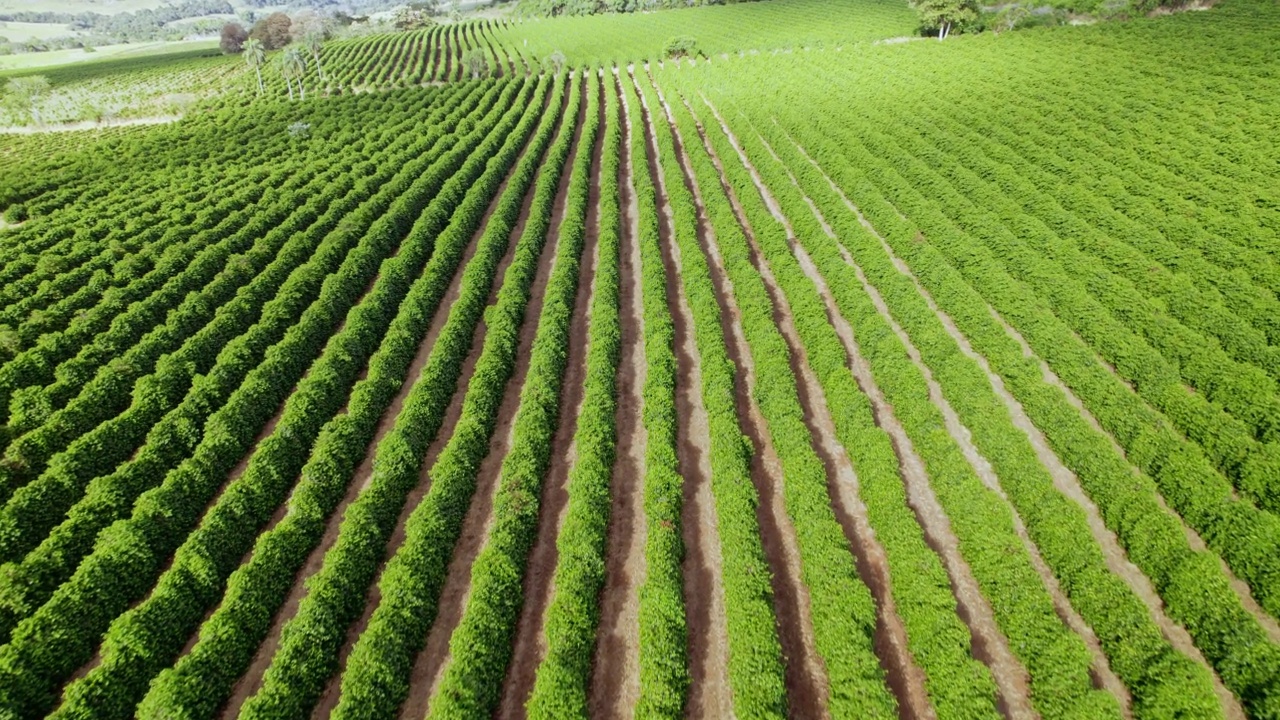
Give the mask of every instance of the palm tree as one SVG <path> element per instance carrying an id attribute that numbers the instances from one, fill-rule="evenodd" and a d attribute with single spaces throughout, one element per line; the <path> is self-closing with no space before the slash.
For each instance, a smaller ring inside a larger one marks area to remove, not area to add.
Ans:
<path id="1" fill-rule="evenodd" d="M 255 38 L 251 38 L 243 44 L 243 51 L 246 63 L 256 71 L 259 92 L 260 96 L 265 90 L 261 73 L 261 68 L 266 59 L 266 53 L 261 41 Z"/>
<path id="2" fill-rule="evenodd" d="M 321 82 L 327 83 L 327 79 L 320 59 L 320 55 L 324 40 L 323 35 L 317 32 L 311 32 L 306 35 L 303 41 L 305 46 L 310 53 L 315 63 Z"/>
<path id="3" fill-rule="evenodd" d="M 285 50 L 281 57 L 281 72 L 285 79 L 289 89 L 290 99 L 293 100 L 293 89 L 292 80 L 296 80 L 300 90 L 302 100 L 305 100 L 305 87 L 303 79 L 306 69 L 306 59 L 302 52 L 296 47 L 290 47 Z"/>

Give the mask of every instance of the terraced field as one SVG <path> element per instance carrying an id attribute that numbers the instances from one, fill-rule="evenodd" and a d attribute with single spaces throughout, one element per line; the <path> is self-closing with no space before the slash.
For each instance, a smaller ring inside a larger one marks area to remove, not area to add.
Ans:
<path id="1" fill-rule="evenodd" d="M 653 14 L 656 23 L 792 16 L 691 60 L 644 63 L 648 38 L 619 31 L 616 52 L 635 60 L 599 66 L 589 43 L 566 52 L 564 72 L 541 71 L 559 21 L 454 25 L 327 47 L 305 103 L 255 91 L 170 125 L 23 137 L 0 150 L 0 420 L 0 708 L 8 717 L 857 718 L 1280 718 L 1280 153 L 1280 9 L 1269 1 L 1229 0 L 1207 12 L 947 40 L 885 43 L 898 23 L 880 2 L 824 31 L 840 45 L 785 41 L 817 11 L 809 0 Z M 482 47 L 502 74 L 469 80 L 460 57 Z"/>

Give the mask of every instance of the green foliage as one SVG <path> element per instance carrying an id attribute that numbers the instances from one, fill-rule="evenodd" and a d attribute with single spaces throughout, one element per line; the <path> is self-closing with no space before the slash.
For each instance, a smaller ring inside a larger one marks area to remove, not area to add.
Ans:
<path id="1" fill-rule="evenodd" d="M 478 48 L 472 48 L 464 53 L 462 60 L 462 66 L 467 77 L 473 80 L 487 77 L 490 73 L 489 61 L 487 53 L 484 49 Z"/>
<path id="2" fill-rule="evenodd" d="M 196 454 L 167 475 L 164 483 L 139 499 L 134 516 L 103 536 L 73 576 L 39 611 L 18 625 L 0 663 L 0 671 L 14 680 L 5 684 L 5 703 L 12 707 L 37 707 L 51 700 L 45 689 L 75 669 L 105 626 L 149 585 L 159 568 L 153 559 L 183 545 L 179 559 L 146 604 L 114 621 L 102 664 L 73 686 L 74 698 L 61 706 L 64 713 L 82 702 L 101 706 L 106 712 L 127 713 L 142 695 L 159 659 L 182 648 L 175 634 L 146 632 L 146 623 L 198 623 L 204 612 L 190 602 L 171 604 L 193 589 L 189 584 L 193 567 L 217 567 L 217 574 L 199 573 L 201 582 L 221 583 L 234 568 L 300 468 L 307 448 L 327 416 L 339 408 L 344 394 L 330 389 L 352 380 L 369 348 L 369 323 L 347 323 L 343 342 L 331 344 L 324 371 L 313 371 L 284 409 L 278 428 L 220 500 L 199 532 L 182 542 L 234 463 L 249 449 L 256 434 L 287 395 L 348 307 L 378 271 L 378 259 L 387 255 L 447 178 L 454 175 L 468 152 L 491 129 L 481 124 L 460 144 L 438 159 L 426 154 L 404 168 L 396 183 L 383 186 L 391 211 L 379 217 L 304 317 L 250 374 L 227 404 L 211 416 Z M 63 626 L 73 616 L 75 628 L 58 643 L 48 643 L 46 628 Z M 132 653 L 142 637 L 149 638 L 146 663 Z M 423 249 L 396 256 L 404 262 L 420 262 Z M 386 312 L 384 303 L 374 303 L 365 312 Z M 128 576 L 128 584 L 98 579 Z M 342 233 L 354 241 L 359 225 Z M 489 110 L 490 124 L 498 113 Z"/>
<path id="3" fill-rule="evenodd" d="M 573 138 L 572 127 L 580 97 L 576 79 L 568 90 L 569 101 L 563 111 L 565 120 L 538 173 L 529 219 L 521 233 L 496 303 L 483 312 L 486 325 L 484 344 L 464 399 L 461 416 L 450 439 L 430 469 L 431 488 L 407 520 L 404 543 L 389 560 L 378 584 L 382 599 L 348 659 L 347 670 L 343 675 L 341 699 L 333 714 L 338 717 L 366 716 L 392 717 L 407 694 L 412 659 L 425 641 L 427 628 L 434 618 L 449 562 L 474 490 L 480 462 L 487 453 L 502 395 L 515 367 L 519 332 L 538 263 L 546 241 L 552 206 Z M 421 455 L 416 455 L 411 473 L 416 477 Z M 555 123 L 557 112 L 543 115 Z"/>
<path id="4" fill-rule="evenodd" d="M 976 0 L 911 0 L 910 6 L 918 12 L 921 31 L 926 34 L 935 34 L 941 40 L 954 31 L 962 32 L 974 26 L 979 21 L 979 8 Z"/>
<path id="5" fill-rule="evenodd" d="M 529 20 L 491 29 L 495 39 L 510 51 L 542 57 L 561 50 L 572 65 L 616 65 L 623 67 L 632 62 L 647 61 L 656 62 L 664 58 L 667 40 L 682 37 L 697 38 L 698 51 L 715 60 L 724 54 L 737 55 L 821 46 L 835 48 L 878 39 L 911 34 L 915 24 L 914 13 L 900 0 L 771 0 L 720 5 L 716 4 L 669 11 L 563 17 L 551 20 Z"/>
<path id="6" fill-rule="evenodd" d="M 696 39 L 688 36 L 682 36 L 670 39 L 667 43 L 664 49 L 664 57 L 672 59 L 677 59 L 691 57 L 698 55 L 699 53 Z"/>
<path id="7" fill-rule="evenodd" d="M 20 203 L 12 205 L 5 210 L 3 217 L 5 222 L 13 224 L 24 222 L 29 218 L 29 211 L 26 205 Z"/>
<path id="8" fill-rule="evenodd" d="M 619 101 L 613 76 L 607 73 L 603 81 L 593 77 L 592 90 L 604 96 L 602 145 L 600 155 L 597 264 L 594 280 L 583 397 L 574 437 L 575 461 L 567 481 L 568 500 L 564 520 L 556 540 L 557 560 L 545 622 L 547 653 L 539 666 L 526 710 L 533 719 L 574 717 L 585 718 L 588 714 L 588 685 L 600 616 L 598 599 L 605 583 L 606 549 L 611 509 L 611 484 L 617 440 L 616 416 L 621 346 L 620 295 L 621 218 L 619 172 L 622 137 Z"/>
<path id="9" fill-rule="evenodd" d="M 424 271 L 413 283 L 377 352 L 370 358 L 368 375 L 354 386 L 346 413 L 339 413 L 323 427 L 289 502 L 290 511 L 285 520 L 257 540 L 252 560 L 229 577 L 226 600 L 202 626 L 199 640 L 191 652 L 157 678 L 138 710 L 142 717 L 169 717 L 176 713 L 211 713 L 230 692 L 236 677 L 245 670 L 268 630 L 270 616 L 279 610 L 301 565 L 318 544 L 325 527 L 375 436 L 378 422 L 406 380 L 411 363 L 465 250 L 501 177 L 510 169 L 520 146 L 533 126 L 534 114 L 526 112 L 518 115 L 520 122 L 510 134 L 500 131 L 490 134 L 483 149 L 468 162 L 478 164 L 488 155 L 483 151 L 501 142 L 496 158 L 458 204 L 444 233 L 438 239 Z M 446 194 L 456 197 L 470 173 L 454 177 Z M 421 241 L 430 226 L 418 223 L 405 242 Z"/>

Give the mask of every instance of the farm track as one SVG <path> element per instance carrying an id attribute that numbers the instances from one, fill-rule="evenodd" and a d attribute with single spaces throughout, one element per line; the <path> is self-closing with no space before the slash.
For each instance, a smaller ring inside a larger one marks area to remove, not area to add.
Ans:
<path id="1" fill-rule="evenodd" d="M 712 481 L 709 421 L 702 394 L 703 383 L 700 355 L 694 338 L 692 309 L 679 281 L 681 270 L 680 250 L 675 241 L 674 219 L 660 163 L 652 116 L 641 98 L 641 110 L 650 176 L 657 193 L 662 260 L 667 278 L 667 307 L 673 321 L 677 367 L 676 400 L 678 415 L 677 454 L 680 474 L 684 480 L 684 498 L 681 524 L 686 553 L 683 567 L 690 679 L 687 707 L 689 717 L 733 717 L 732 691 L 729 684 L 728 655 L 728 634 L 723 577 L 723 562 Z M 632 70 L 624 78 L 639 87 Z"/>
<path id="2" fill-rule="evenodd" d="M 618 383 L 618 404 L 615 416 L 618 438 L 617 452 L 612 470 L 610 522 L 606 542 L 606 569 L 595 652 L 595 662 L 588 691 L 588 706 L 593 716 L 630 717 L 639 696 L 639 589 L 645 577 L 644 551 L 646 530 L 643 497 L 647 435 L 643 421 L 643 391 L 648 373 L 645 359 L 638 202 L 632 179 L 631 155 L 624 150 L 619 165 L 617 182 L 620 190 L 622 211 L 620 277 L 621 353 Z M 621 104 L 622 148 L 630 148 L 633 129 L 626 120 L 626 94 L 620 92 L 620 77 L 608 72 L 605 92 L 617 93 Z"/>
<path id="3" fill-rule="evenodd" d="M 817 718 L 830 716 L 825 703 L 829 692 L 823 661 L 816 650 L 808 590 L 802 578 L 796 532 L 786 508 L 782 490 L 784 480 L 782 468 L 764 419 L 751 391 L 758 382 L 754 361 L 743 332 L 741 315 L 705 207 L 701 189 L 695 179 L 683 138 L 676 127 L 665 98 L 659 93 L 662 113 L 669 125 L 686 186 L 693 197 L 698 216 L 698 242 L 707 259 L 720 311 L 721 326 L 731 362 L 741 371 L 735 377 L 735 404 L 741 429 L 753 448 L 750 473 L 760 499 L 757 514 L 765 553 L 772 575 L 774 610 L 785 663 L 785 679 L 790 710 L 800 716 Z"/>
<path id="4" fill-rule="evenodd" d="M 521 392 L 528 372 L 533 344 L 559 242 L 559 230 L 565 209 L 570 175 L 567 169 L 561 176 L 547 237 L 540 257 L 520 331 L 515 370 L 505 389 L 487 455 L 479 468 L 475 491 L 452 556 L 435 619 L 423 648 L 414 661 L 408 697 L 402 707 L 400 717 L 407 720 L 424 716 L 450 658 L 449 641 L 464 612 L 469 594 L 472 567 L 487 539 L 493 523 L 492 510 L 503 460 L 511 447 Z M 579 145 L 585 105 L 573 122 L 573 140 L 567 167 L 571 166 Z"/>
<path id="5" fill-rule="evenodd" d="M 548 473 L 543 483 L 537 534 L 526 566 L 522 607 L 497 717 L 519 720 L 526 716 L 525 704 L 533 688 L 536 671 L 546 653 L 545 617 L 554 589 L 553 577 L 558 561 L 557 539 L 562 528 L 569 499 L 568 484 L 570 472 L 577 460 L 576 434 L 584 397 L 587 368 L 588 337 L 599 262 L 599 217 L 602 138 L 605 131 L 605 106 L 602 97 L 598 105 L 599 124 L 591 162 L 583 254 L 587 261 L 581 263 L 567 351 L 568 360 L 561 392 L 559 424 L 552 441 Z M 591 91 L 584 83 L 583 95 Z M 585 123 L 586 102 L 582 105 Z M 566 188 L 565 205 L 569 202 Z"/>
<path id="6" fill-rule="evenodd" d="M 370 484 L 376 447 L 391 430 L 416 380 L 420 376 L 448 316 L 449 310 L 458 297 L 464 270 L 476 251 L 479 242 L 511 178 L 509 171 L 490 201 L 478 226 L 467 245 L 461 260 L 440 303 L 436 308 L 426 332 L 410 365 L 399 390 L 380 418 L 374 435 L 340 502 L 329 518 L 320 542 L 309 554 L 282 608 L 275 614 L 267 637 L 259 647 L 247 672 L 237 681 L 231 697 L 224 709 L 223 717 L 236 717 L 241 705 L 260 688 L 263 674 L 272 661 L 283 628 L 296 613 L 307 592 L 306 581 L 322 568 L 325 555 L 336 542 L 345 511 Z M 517 159 L 522 158 L 529 148 L 525 145 Z"/>
<path id="7" fill-rule="evenodd" d="M 699 122 L 697 126 L 702 144 L 720 174 L 720 184 L 750 245 L 752 264 L 765 283 L 773 308 L 773 320 L 787 341 L 791 370 L 798 383 L 805 422 L 828 477 L 833 504 L 840 524 L 855 554 L 859 575 L 872 591 L 878 607 L 875 646 L 889 683 L 898 700 L 901 716 L 906 720 L 931 720 L 937 717 L 927 695 L 924 674 L 911 655 L 905 629 L 897 614 L 890 588 L 890 573 L 885 553 L 869 524 L 866 509 L 858 495 L 858 479 L 846 450 L 840 445 L 824 393 L 808 362 L 807 353 L 798 335 L 792 311 L 768 265 L 762 258 L 758 242 L 740 201 L 724 174 L 723 159 L 717 156 L 706 135 L 706 128 Z M 722 132 L 728 136 L 770 212 L 786 229 L 791 246 L 795 247 L 795 232 L 722 118 L 711 107 Z M 689 99 L 681 98 L 687 107 Z"/>

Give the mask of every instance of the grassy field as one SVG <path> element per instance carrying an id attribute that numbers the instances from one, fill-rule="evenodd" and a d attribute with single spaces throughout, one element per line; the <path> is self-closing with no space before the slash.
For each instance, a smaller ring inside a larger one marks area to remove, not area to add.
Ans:
<path id="1" fill-rule="evenodd" d="M 159 62 L 181 59 L 196 54 L 203 55 L 217 52 L 217 40 L 196 40 L 194 41 L 141 43 L 112 45 L 95 47 L 93 52 L 86 52 L 82 49 L 73 49 L 5 56 L 0 56 L 0 76 L 43 72 L 67 65 L 95 66 L 99 63 L 104 63 L 100 68 L 109 73 L 113 67 L 110 61 L 126 59 L 157 58 Z"/>

